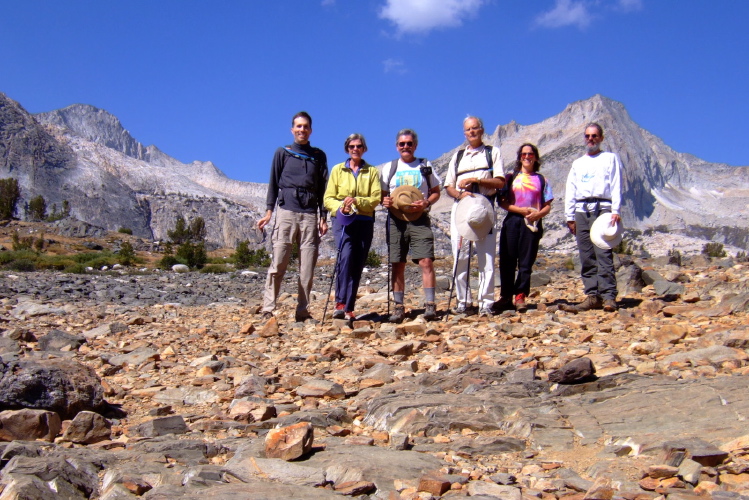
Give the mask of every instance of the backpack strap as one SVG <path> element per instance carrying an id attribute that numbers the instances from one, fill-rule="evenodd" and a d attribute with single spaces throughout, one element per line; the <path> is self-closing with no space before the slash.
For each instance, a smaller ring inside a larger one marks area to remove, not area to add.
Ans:
<path id="1" fill-rule="evenodd" d="M 419 158 L 420 168 L 421 172 L 427 183 L 428 191 L 432 190 L 431 189 L 431 182 L 429 176 L 424 174 L 424 170 L 421 170 L 426 168 L 426 164 L 427 160 L 424 158 Z M 396 160 L 392 160 L 390 167 L 389 176 L 386 185 L 389 189 L 391 181 L 397 169 L 397 164 L 399 160 L 395 159 Z M 431 174 L 431 170 L 429 173 Z"/>

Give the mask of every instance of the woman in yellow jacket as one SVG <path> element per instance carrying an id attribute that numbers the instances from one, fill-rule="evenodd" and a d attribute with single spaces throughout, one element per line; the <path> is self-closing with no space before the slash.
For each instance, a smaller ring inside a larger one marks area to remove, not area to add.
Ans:
<path id="1" fill-rule="evenodd" d="M 324 206 L 332 214 L 333 228 L 338 253 L 336 273 L 337 277 L 335 294 L 336 307 L 332 317 L 340 319 L 353 319 L 356 297 L 366 259 L 372 242 L 374 226 L 374 211 L 381 200 L 380 174 L 376 167 L 368 164 L 363 160 L 363 155 L 367 150 L 365 138 L 360 134 L 350 134 L 343 145 L 349 156 L 347 160 L 334 166 L 331 171 L 324 197 Z"/>

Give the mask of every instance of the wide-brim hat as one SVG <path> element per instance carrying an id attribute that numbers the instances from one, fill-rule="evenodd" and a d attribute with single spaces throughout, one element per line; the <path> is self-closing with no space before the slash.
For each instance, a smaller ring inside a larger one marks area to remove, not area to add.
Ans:
<path id="1" fill-rule="evenodd" d="M 391 194 L 392 202 L 390 209 L 392 214 L 399 219 L 406 221 L 414 221 L 420 218 L 423 214 L 423 210 L 413 212 L 409 211 L 404 211 L 404 208 L 409 207 L 416 201 L 424 199 L 423 193 L 416 187 L 408 185 L 403 185 L 395 188 Z"/>
<path id="2" fill-rule="evenodd" d="M 352 223 L 356 219 L 357 213 L 352 209 L 348 214 L 344 214 L 339 207 L 336 216 L 336 221 L 340 226 L 345 227 Z"/>
<path id="3" fill-rule="evenodd" d="M 459 235 L 470 241 L 477 241 L 482 239 L 488 235 L 494 226 L 495 222 L 495 214 L 492 206 L 488 199 L 483 195 L 465 196 L 458 202 L 455 214 L 455 223 Z"/>
<path id="4" fill-rule="evenodd" d="M 590 232 L 590 238 L 593 244 L 598 247 L 604 249 L 611 249 L 621 243 L 623 236 L 623 228 L 621 223 L 619 222 L 612 226 L 612 215 L 609 211 L 601 214 L 595 221 L 591 227 Z"/>

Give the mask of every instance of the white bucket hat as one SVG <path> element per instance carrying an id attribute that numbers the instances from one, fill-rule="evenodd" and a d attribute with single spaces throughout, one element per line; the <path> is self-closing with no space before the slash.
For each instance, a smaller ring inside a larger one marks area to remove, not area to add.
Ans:
<path id="1" fill-rule="evenodd" d="M 616 246 L 622 241 L 623 235 L 623 231 L 622 224 L 618 222 L 612 226 L 612 213 L 606 212 L 599 215 L 591 227 L 590 232 L 590 238 L 593 244 L 598 247 L 604 249 L 611 249 Z"/>
<path id="2" fill-rule="evenodd" d="M 495 216 L 493 208 L 488 199 L 484 195 L 476 194 L 473 196 L 467 196 L 460 200 L 457 205 L 455 215 L 455 222 L 458 233 L 464 238 L 470 241 L 476 241 L 482 239 L 489 234 L 495 223 Z"/>

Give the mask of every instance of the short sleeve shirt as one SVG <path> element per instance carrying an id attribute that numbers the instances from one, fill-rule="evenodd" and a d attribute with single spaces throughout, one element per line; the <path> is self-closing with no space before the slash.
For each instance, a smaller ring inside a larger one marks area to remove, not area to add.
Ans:
<path id="1" fill-rule="evenodd" d="M 512 189 L 514 200 L 514 205 L 520 207 L 531 207 L 540 210 L 542 206 L 541 187 L 541 178 L 535 174 L 529 174 L 521 172 L 515 176 L 512 182 Z M 548 179 L 544 184 L 543 201 L 546 202 L 553 200 L 553 193 Z"/>

